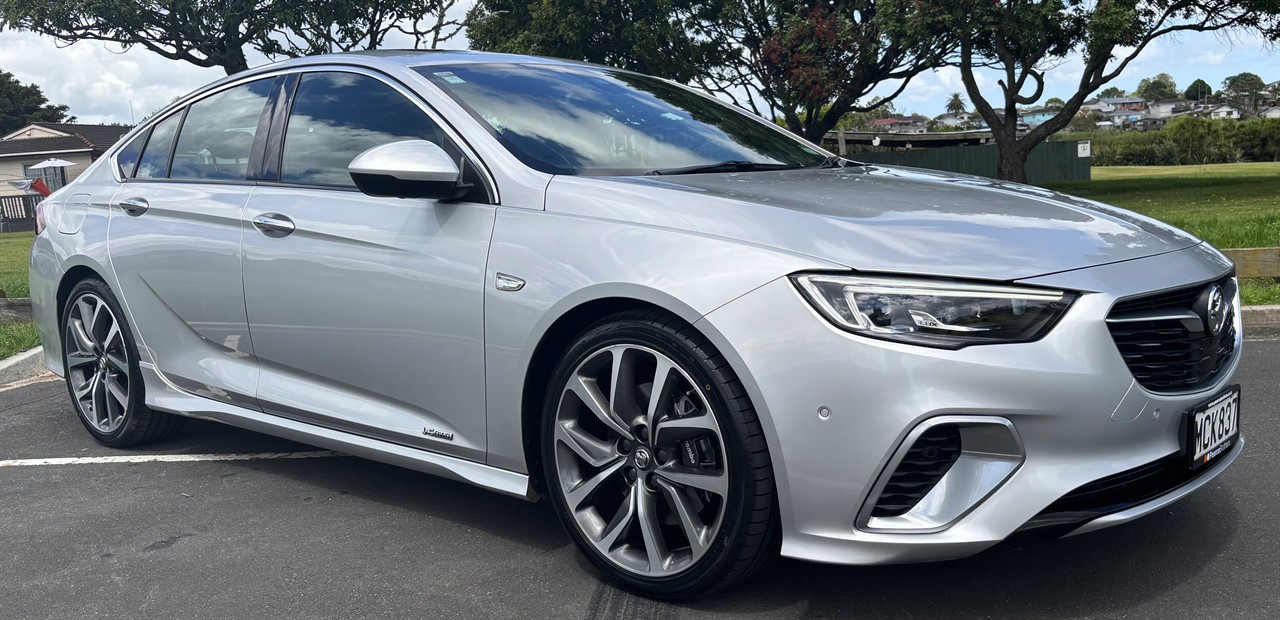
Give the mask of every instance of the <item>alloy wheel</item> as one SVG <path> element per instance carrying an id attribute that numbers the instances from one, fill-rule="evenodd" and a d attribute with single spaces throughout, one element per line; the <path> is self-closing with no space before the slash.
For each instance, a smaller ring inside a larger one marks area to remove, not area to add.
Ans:
<path id="1" fill-rule="evenodd" d="M 85 293 L 74 299 L 66 322 L 64 342 L 68 377 L 79 412 L 90 425 L 104 434 L 114 433 L 124 422 L 129 406 L 132 384 L 128 352 L 118 319 L 104 300 L 96 294 Z"/>
<path id="2" fill-rule="evenodd" d="M 647 347 L 627 344 L 603 347 L 586 356 L 570 375 L 561 395 L 554 423 L 554 460 L 559 489 L 580 533 L 601 555 L 630 574 L 651 578 L 669 577 L 690 569 L 707 553 L 724 517 L 729 491 L 729 475 L 722 432 L 708 400 L 686 372 L 668 356 Z"/>

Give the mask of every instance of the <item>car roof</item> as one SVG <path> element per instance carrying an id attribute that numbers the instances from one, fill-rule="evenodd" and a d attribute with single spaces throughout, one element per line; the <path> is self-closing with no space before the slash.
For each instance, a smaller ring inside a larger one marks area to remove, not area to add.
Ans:
<path id="1" fill-rule="evenodd" d="M 259 68 L 281 68 L 298 65 L 305 65 L 329 62 L 344 64 L 395 64 L 411 68 L 423 66 L 469 64 L 536 64 L 586 66 L 602 66 L 580 61 L 546 57 L 468 50 L 377 49 L 303 57 L 270 64 Z"/>

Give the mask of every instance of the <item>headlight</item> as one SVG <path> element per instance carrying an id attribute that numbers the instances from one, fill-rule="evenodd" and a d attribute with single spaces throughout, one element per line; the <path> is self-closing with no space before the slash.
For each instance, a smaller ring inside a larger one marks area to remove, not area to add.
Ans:
<path id="1" fill-rule="evenodd" d="M 1024 287 L 1012 287 L 911 278 L 846 276 L 824 274 L 798 274 L 791 277 L 799 289 L 816 308 L 839 328 L 870 337 L 934 347 L 956 349 L 969 345 L 1026 342 L 1036 340 L 1048 332 L 1076 298 L 1075 294 L 1062 291 Z"/>

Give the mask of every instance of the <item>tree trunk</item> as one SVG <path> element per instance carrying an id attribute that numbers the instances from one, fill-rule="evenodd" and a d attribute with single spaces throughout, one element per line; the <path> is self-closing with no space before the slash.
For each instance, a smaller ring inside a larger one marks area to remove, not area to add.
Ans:
<path id="1" fill-rule="evenodd" d="M 1006 143 L 1002 143 L 997 138 L 998 158 L 997 177 L 1002 180 L 1020 183 L 1027 183 L 1026 170 L 1026 162 L 1031 148 L 1022 141 L 1016 139 Z"/>
<path id="2" fill-rule="evenodd" d="M 222 56 L 219 63 L 225 71 L 227 75 L 232 75 L 249 69 L 246 58 L 242 49 L 229 49 Z"/>

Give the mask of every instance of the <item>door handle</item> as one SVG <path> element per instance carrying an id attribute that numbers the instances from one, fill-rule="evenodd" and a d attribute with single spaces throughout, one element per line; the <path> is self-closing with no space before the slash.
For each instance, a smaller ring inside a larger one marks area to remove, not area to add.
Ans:
<path id="1" fill-rule="evenodd" d="M 138 216 L 146 212 L 149 207 L 147 200 L 138 197 L 121 200 L 117 205 L 127 214 L 133 216 Z"/>
<path id="2" fill-rule="evenodd" d="M 276 213 L 267 213 L 256 216 L 251 220 L 253 225 L 257 228 L 265 235 L 269 237 L 277 238 L 286 236 L 292 233 L 296 228 L 294 222 L 286 216 Z"/>

